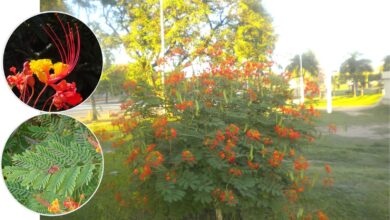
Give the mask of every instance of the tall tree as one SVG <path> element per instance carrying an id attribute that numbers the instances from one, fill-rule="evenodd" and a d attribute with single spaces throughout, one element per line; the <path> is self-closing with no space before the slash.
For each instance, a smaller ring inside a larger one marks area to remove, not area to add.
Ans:
<path id="1" fill-rule="evenodd" d="M 218 1 L 214 0 L 210 1 L 195 0 L 191 1 L 174 0 L 172 1 L 164 1 L 163 7 L 165 35 L 165 48 L 164 55 L 175 54 L 175 59 L 170 65 L 175 67 L 198 60 L 207 60 L 209 57 L 203 57 L 196 51 L 200 48 L 205 48 L 217 44 L 222 48 L 225 55 L 233 55 L 242 60 L 265 60 L 264 51 L 272 49 L 275 38 L 270 18 L 262 6 L 260 1 L 248 0 L 233 1 L 227 0 Z M 161 54 L 159 13 L 159 0 L 151 0 L 146 2 L 142 0 L 128 0 L 116 2 L 107 0 L 101 0 L 103 17 L 107 26 L 119 44 L 124 46 L 129 57 L 136 62 L 131 64 L 135 75 L 143 78 L 148 77 L 154 85 L 159 78 L 156 67 Z"/>
<path id="2" fill-rule="evenodd" d="M 290 64 L 286 67 L 286 70 L 292 73 L 297 77 L 300 75 L 300 59 L 303 59 L 302 60 L 302 73 L 304 78 L 309 74 L 312 78 L 317 78 L 319 74 L 319 63 L 314 53 L 310 50 L 304 53 L 303 53 L 301 58 L 298 54 L 294 56 L 291 60 Z"/>
<path id="3" fill-rule="evenodd" d="M 372 72 L 373 70 L 371 65 L 371 61 L 367 59 L 359 59 L 359 55 L 356 51 L 355 53 L 351 54 L 350 58 L 349 58 L 342 63 L 340 67 L 340 72 L 344 78 L 349 79 L 353 81 L 352 91 L 353 89 L 353 95 L 355 98 L 358 87 L 359 81 L 363 86 L 364 82 L 364 75 L 362 75 L 366 72 Z M 361 94 L 362 96 L 363 94 L 363 88 Z"/>

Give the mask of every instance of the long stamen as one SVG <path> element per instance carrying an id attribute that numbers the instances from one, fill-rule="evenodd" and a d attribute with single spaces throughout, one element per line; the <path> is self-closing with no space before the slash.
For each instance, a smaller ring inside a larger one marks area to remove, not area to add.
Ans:
<path id="1" fill-rule="evenodd" d="M 54 37 L 58 42 L 65 56 L 64 55 L 65 59 L 65 63 L 68 63 L 68 59 L 69 59 L 67 55 L 66 50 L 65 50 L 63 45 L 62 42 L 58 36 L 50 26 L 49 27 L 50 31 L 51 30 Z"/>
<path id="2" fill-rule="evenodd" d="M 31 100 L 34 94 L 34 87 L 32 87 L 32 92 L 26 104 L 28 105 L 28 104 Z M 43 108 L 42 107 L 42 109 L 43 109 Z"/>
<path id="3" fill-rule="evenodd" d="M 45 84 L 45 85 L 41 91 L 38 95 L 34 103 L 33 107 L 35 108 L 36 104 L 37 104 L 40 97 L 46 89 L 48 85 L 49 84 Z"/>
<path id="4" fill-rule="evenodd" d="M 43 29 L 47 34 L 56 47 L 60 55 L 61 61 L 62 62 L 64 63 L 65 62 L 64 58 L 65 54 L 65 51 L 62 51 L 60 47 L 52 35 L 49 30 L 44 27 L 43 28 Z M 63 54 L 64 52 L 64 56 Z"/>
<path id="5" fill-rule="evenodd" d="M 59 17 L 59 16 L 56 12 L 55 16 L 56 14 L 57 19 L 59 22 L 62 28 L 62 32 L 63 31 L 65 35 L 65 39 L 67 47 L 68 48 L 70 48 L 70 43 L 68 37 L 69 39 L 69 36 L 67 32 L 63 23 Z M 69 60 L 66 60 L 66 63 L 69 63 Z"/>

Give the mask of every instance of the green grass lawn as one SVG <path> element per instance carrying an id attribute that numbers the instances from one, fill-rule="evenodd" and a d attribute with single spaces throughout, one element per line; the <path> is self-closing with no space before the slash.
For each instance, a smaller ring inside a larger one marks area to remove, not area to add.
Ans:
<path id="1" fill-rule="evenodd" d="M 352 97 L 346 96 L 339 96 L 333 97 L 332 104 L 333 107 L 353 107 L 368 106 L 376 104 L 382 97 L 384 95 L 380 94 L 371 94 L 373 95 L 368 95 Z M 327 106 L 327 102 L 325 98 L 324 100 L 320 100 L 315 106 L 321 108 L 323 108 Z"/>
<path id="2" fill-rule="evenodd" d="M 323 207 L 324 211 L 329 215 L 330 219 L 368 219 L 382 220 L 389 219 L 389 200 L 390 196 L 389 191 L 389 138 L 379 139 L 370 139 L 366 137 L 347 137 L 324 133 L 322 137 L 316 141 L 316 146 L 308 149 L 304 150 L 304 154 L 311 160 L 311 167 L 309 172 L 313 175 L 316 173 L 323 173 L 325 163 L 329 163 L 333 170 L 333 176 L 335 181 L 333 189 L 329 190 L 324 190 L 319 183 L 309 194 L 306 199 L 306 205 L 314 207 Z M 381 105 L 372 109 L 362 111 L 360 116 L 352 116 L 342 112 L 337 112 L 330 114 L 323 113 L 322 121 L 319 124 L 325 125 L 331 123 L 335 123 L 339 129 L 348 129 L 348 127 L 357 126 L 383 125 L 387 136 L 389 133 L 389 106 L 385 106 Z"/>
<path id="3" fill-rule="evenodd" d="M 310 176 L 319 176 L 318 182 L 314 188 L 306 193 L 303 202 L 305 210 L 312 210 L 321 209 L 332 219 L 358 220 L 362 219 L 384 220 L 389 219 L 389 185 L 390 181 L 389 170 L 389 138 L 377 139 L 370 139 L 366 137 L 346 137 L 324 131 L 322 135 L 313 146 L 304 150 L 304 155 L 310 162 L 310 167 L 308 171 Z M 62 217 L 58 217 L 54 219 L 94 219 L 98 220 L 115 219 L 143 219 L 142 216 L 135 216 L 136 204 L 126 207 L 121 207 L 115 199 L 115 192 L 130 192 L 128 175 L 129 171 L 123 162 L 121 155 L 129 152 L 122 152 L 120 148 L 112 150 L 108 141 L 103 144 L 105 151 L 105 174 L 101 185 L 94 198 L 80 210 Z M 388 106 L 380 105 L 372 109 L 361 111 L 359 115 L 355 116 L 342 112 L 336 112 L 329 114 L 322 112 L 322 116 L 318 126 L 324 128 L 330 123 L 334 123 L 338 126 L 338 130 L 350 128 L 354 126 L 364 126 L 381 125 L 385 127 L 377 131 L 386 134 L 390 134 L 388 129 L 390 111 Z M 321 177 L 325 174 L 324 167 L 325 162 L 331 165 L 335 185 L 330 189 L 325 189 L 321 183 Z M 110 128 L 110 125 L 105 122 L 103 127 Z M 99 124 L 91 124 L 95 128 L 100 128 Z M 52 219 L 49 217 L 41 217 L 41 219 Z"/>

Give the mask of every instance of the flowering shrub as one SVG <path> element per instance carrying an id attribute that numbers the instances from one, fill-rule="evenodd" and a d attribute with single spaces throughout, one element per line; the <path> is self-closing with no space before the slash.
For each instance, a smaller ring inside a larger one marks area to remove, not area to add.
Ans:
<path id="1" fill-rule="evenodd" d="M 297 201 L 306 186 L 311 184 L 311 180 L 304 173 L 309 166 L 308 161 L 300 153 L 301 148 L 312 143 L 316 136 L 314 121 L 319 113 L 310 106 L 294 104 L 288 84 L 289 75 L 264 72 L 269 67 L 268 63 L 247 62 L 242 64 L 237 62 L 234 58 L 227 57 L 211 64 L 209 68 L 200 74 L 186 78 L 184 72 L 174 71 L 165 77 L 164 92 L 143 80 L 125 82 L 124 87 L 128 95 L 121 107 L 123 111 L 121 114 L 112 114 L 113 119 L 112 124 L 122 132 L 123 139 L 130 140 L 119 144 L 121 152 L 127 155 L 123 160 L 128 169 L 130 188 L 136 190 L 136 194 L 117 192 L 116 197 L 121 206 L 128 207 L 135 206 L 132 200 L 141 201 L 145 210 L 152 206 L 155 211 L 151 216 L 189 216 L 193 214 L 205 212 L 245 217 L 263 216 L 268 217 L 296 214 L 296 210 L 288 210 L 282 213 L 280 204 Z"/>
<path id="2" fill-rule="evenodd" d="M 54 13 L 58 21 L 61 32 L 57 33 L 54 30 L 50 25 L 43 25 L 43 30 L 51 41 L 51 44 L 55 46 L 61 60 L 60 62 L 53 63 L 52 59 L 38 59 L 26 61 L 24 62 L 22 70 L 18 71 L 15 66 L 10 67 L 9 70 L 11 74 L 7 76 L 7 82 L 11 88 L 16 87 L 19 94 L 19 99 L 35 108 L 40 101 L 40 99 L 45 92 L 49 92 L 46 89 L 50 88 L 55 91 L 50 97 L 40 104 L 41 109 L 51 111 L 53 106 L 58 110 L 67 109 L 80 103 L 83 99 L 81 95 L 77 92 L 76 82 L 70 83 L 65 79 L 73 70 L 76 66 L 79 58 L 80 50 L 80 37 L 77 23 L 64 25 L 57 13 Z M 63 35 L 63 39 L 59 37 Z M 39 87 L 40 91 L 36 91 Z M 36 84 L 41 84 L 40 87 Z"/>

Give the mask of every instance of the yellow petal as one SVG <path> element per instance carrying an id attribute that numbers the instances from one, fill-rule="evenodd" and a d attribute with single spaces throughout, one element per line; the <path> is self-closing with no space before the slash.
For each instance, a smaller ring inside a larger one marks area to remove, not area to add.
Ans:
<path id="1" fill-rule="evenodd" d="M 69 65 L 65 64 L 62 63 L 62 62 L 58 62 L 53 65 L 54 73 L 52 77 L 55 77 L 62 73 L 66 72 L 68 68 Z"/>
<path id="2" fill-rule="evenodd" d="M 30 63 L 30 68 L 32 71 L 37 77 L 41 82 L 46 83 L 48 79 L 47 78 L 47 77 L 50 73 L 50 69 L 54 68 L 53 67 L 52 61 L 49 59 L 40 59 L 38 60 L 31 60 Z"/>

